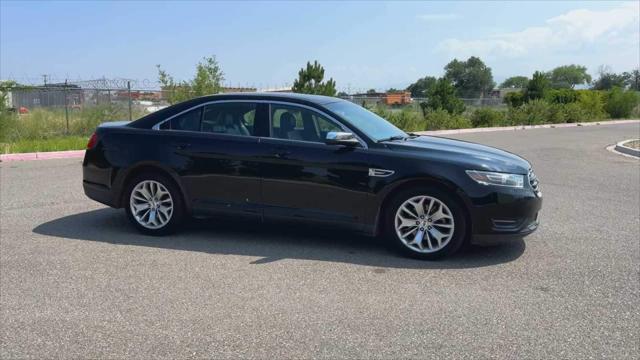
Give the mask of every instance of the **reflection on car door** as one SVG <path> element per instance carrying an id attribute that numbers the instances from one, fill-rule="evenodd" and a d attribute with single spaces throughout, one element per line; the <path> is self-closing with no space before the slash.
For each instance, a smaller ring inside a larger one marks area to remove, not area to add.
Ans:
<path id="1" fill-rule="evenodd" d="M 265 217 L 290 217 L 308 220 L 316 220 L 360 225 L 363 209 L 372 199 L 368 184 L 368 169 L 366 149 L 360 147 L 352 148 L 326 145 L 323 141 L 328 131 L 344 131 L 337 123 L 316 111 L 305 107 L 274 103 L 270 105 L 271 136 L 260 140 L 266 146 L 268 160 L 262 163 L 261 172 L 263 180 L 262 200 L 265 206 L 264 213 Z"/>

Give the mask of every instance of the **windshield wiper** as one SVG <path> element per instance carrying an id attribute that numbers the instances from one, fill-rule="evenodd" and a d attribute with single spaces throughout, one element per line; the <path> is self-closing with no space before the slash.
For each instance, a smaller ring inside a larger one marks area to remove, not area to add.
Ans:
<path id="1" fill-rule="evenodd" d="M 406 137 L 402 135 L 396 135 L 381 139 L 380 139 L 377 141 L 378 143 L 388 141 L 398 140 L 402 140 L 406 139 Z"/>
<path id="2" fill-rule="evenodd" d="M 404 140 L 408 138 L 402 135 L 395 135 L 389 137 L 377 140 L 378 143 L 387 141 L 400 140 Z"/>

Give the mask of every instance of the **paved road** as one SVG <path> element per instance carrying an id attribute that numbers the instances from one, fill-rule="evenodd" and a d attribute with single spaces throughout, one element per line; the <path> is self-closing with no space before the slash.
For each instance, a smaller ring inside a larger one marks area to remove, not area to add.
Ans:
<path id="1" fill-rule="evenodd" d="M 386 251 L 382 243 L 364 237 L 309 228 L 281 228 L 217 222 L 198 222 L 181 234 L 163 239 L 140 236 L 129 226 L 122 211 L 108 209 L 85 198 L 81 191 L 80 160 L 54 160 L 1 164 L 0 315 L 0 358 L 199 357 L 234 358 L 346 358 L 450 357 L 463 358 L 637 358 L 640 350 L 640 239 L 640 162 L 605 151 L 605 146 L 640 134 L 639 124 L 470 134 L 455 137 L 501 147 L 521 154 L 532 162 L 542 182 L 545 201 L 538 232 L 524 240 L 495 248 L 473 248 L 449 260 L 433 263 L 403 259 Z"/>

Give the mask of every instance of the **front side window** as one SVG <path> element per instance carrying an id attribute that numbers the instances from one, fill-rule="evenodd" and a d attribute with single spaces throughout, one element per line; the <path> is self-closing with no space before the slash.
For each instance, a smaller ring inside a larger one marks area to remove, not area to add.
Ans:
<path id="1" fill-rule="evenodd" d="M 324 142 L 327 133 L 331 131 L 343 131 L 339 126 L 330 120 L 316 112 L 305 108 L 287 105 L 273 104 L 271 107 L 271 137 L 275 138 L 293 140 L 315 142 Z"/>
<path id="2" fill-rule="evenodd" d="M 235 102 L 217 103 L 204 106 L 201 131 L 206 132 L 247 136 L 252 136 L 254 132 L 255 119 L 257 104 L 253 103 Z"/>

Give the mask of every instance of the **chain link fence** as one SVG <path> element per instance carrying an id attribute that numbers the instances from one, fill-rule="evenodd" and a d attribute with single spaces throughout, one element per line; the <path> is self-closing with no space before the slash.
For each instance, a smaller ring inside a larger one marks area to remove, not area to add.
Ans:
<path id="1" fill-rule="evenodd" d="M 116 87 L 86 87 L 90 85 L 101 85 L 92 83 L 88 84 L 71 83 L 51 84 L 44 86 L 15 86 L 7 93 L 5 106 L 12 112 L 16 113 L 20 119 L 33 118 L 33 121 L 43 122 L 47 121 L 55 123 L 58 128 L 51 124 L 47 128 L 60 134 L 84 134 L 101 122 L 113 120 L 133 120 L 168 106 L 173 95 L 171 91 L 132 88 L 130 82 L 124 82 Z M 383 107 L 393 112 L 405 110 L 421 112 L 420 104 L 428 100 L 424 98 L 405 98 L 402 103 L 389 104 L 388 99 L 382 95 L 369 97 L 357 96 L 342 96 L 341 98 L 371 109 Z M 478 107 L 506 107 L 501 98 L 480 98 L 476 99 L 462 99 L 469 110 Z M 251 88 L 225 88 L 225 92 L 256 91 Z M 77 131 L 79 127 L 87 131 Z"/>

